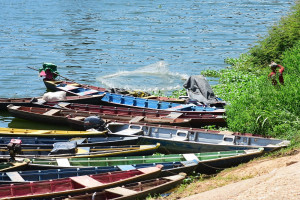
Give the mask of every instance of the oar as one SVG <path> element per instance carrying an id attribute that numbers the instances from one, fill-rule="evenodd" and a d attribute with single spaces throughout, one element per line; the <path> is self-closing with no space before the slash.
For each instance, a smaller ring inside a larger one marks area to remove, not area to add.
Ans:
<path id="1" fill-rule="evenodd" d="M 63 78 L 68 81 L 75 82 L 75 81 L 61 75 L 56 73 L 53 74 L 57 74 L 56 75 Z M 39 70 L 29 66 L 27 66 L 27 68 L 32 69 L 36 71 L 40 71 Z"/>

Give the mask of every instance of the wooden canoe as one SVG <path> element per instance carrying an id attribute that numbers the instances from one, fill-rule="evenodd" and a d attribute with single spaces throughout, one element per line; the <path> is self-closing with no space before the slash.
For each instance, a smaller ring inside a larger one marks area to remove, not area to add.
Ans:
<path id="1" fill-rule="evenodd" d="M 57 87 L 67 85 L 78 87 L 83 87 L 93 89 L 99 91 L 103 91 L 103 92 L 107 90 L 104 88 L 99 87 L 95 86 L 93 86 L 85 84 L 81 84 L 74 82 L 71 81 L 57 80 L 52 81 L 48 80 L 43 80 L 44 84 L 45 84 L 46 88 L 52 91 L 62 91 Z"/>
<path id="2" fill-rule="evenodd" d="M 61 90 L 56 87 L 63 85 L 69 85 L 79 87 L 88 88 L 94 90 L 96 90 L 102 92 L 107 92 L 107 89 L 95 86 L 83 84 L 79 84 L 75 82 L 67 81 L 45 81 L 44 79 L 44 83 L 47 88 L 48 89 L 54 91 L 59 91 Z M 146 99 L 150 99 L 158 101 L 169 102 L 174 103 L 185 104 L 188 102 L 187 99 L 188 97 L 180 99 L 176 98 L 165 97 L 159 96 L 147 96 L 143 97 L 140 97 Z M 210 107 L 224 108 L 224 107 L 226 104 L 226 102 L 220 99 L 218 102 L 210 103 L 209 104 Z M 133 96 L 133 95 L 128 94 L 128 95 Z"/>
<path id="3" fill-rule="evenodd" d="M 8 105 L 13 104 L 17 106 L 39 106 L 39 101 L 37 100 L 42 98 L 40 97 L 35 97 L 31 98 L 0 98 L 0 111 L 6 111 Z M 80 103 L 83 104 L 90 104 L 99 105 L 100 102 L 101 104 L 101 99 L 103 98 L 104 94 L 101 95 L 97 95 L 77 96 L 66 96 L 66 99 L 62 101 L 57 101 L 60 102 Z"/>
<path id="4" fill-rule="evenodd" d="M 174 162 L 154 163 L 131 165 L 108 166 L 100 167 L 68 167 L 64 166 L 63 168 L 57 168 L 56 169 L 54 165 L 53 168 L 44 170 L 42 167 L 47 167 L 45 166 L 39 165 L 41 168 L 37 170 L 32 170 L 32 167 L 38 167 L 38 165 L 32 166 L 31 165 L 27 165 L 26 171 L 4 172 L 0 173 L 0 184 L 17 183 L 29 182 L 34 181 L 43 181 L 47 180 L 77 176 L 89 175 L 103 173 L 121 171 L 126 171 L 136 169 L 140 169 L 145 168 L 154 167 L 158 165 L 162 167 L 162 171 L 159 176 L 172 175 L 172 174 L 181 173 L 181 172 L 191 174 L 195 170 L 197 166 L 197 162 L 182 162 Z"/>
<path id="5" fill-rule="evenodd" d="M 9 142 L 13 139 L 20 139 L 22 142 L 22 146 L 39 147 L 53 147 L 53 144 L 59 142 L 64 142 L 75 141 L 77 142 L 77 146 L 109 146 L 130 145 L 136 145 L 138 141 L 138 137 L 128 137 L 112 136 L 108 137 L 99 135 L 88 135 L 88 137 L 85 137 L 85 135 L 81 135 L 77 137 L 74 135 L 56 137 L 54 136 L 45 136 L 41 137 L 23 136 L 20 137 L 16 136 L 3 136 L 0 132 L 0 147 L 6 147 Z"/>
<path id="6" fill-rule="evenodd" d="M 85 159 L 87 158 L 72 158 L 64 159 L 64 162 L 56 159 L 40 159 L 38 158 L 32 159 L 28 166 L 28 168 L 33 170 L 46 169 L 77 167 L 97 167 L 103 169 L 103 167 L 110 166 L 109 171 L 113 165 L 118 168 L 116 169 L 122 170 L 130 168 L 138 168 L 147 167 L 158 164 L 163 165 L 161 176 L 182 172 L 189 174 L 196 171 L 202 174 L 209 174 L 214 173 L 218 170 L 234 166 L 248 161 L 263 154 L 263 148 L 259 148 L 261 149 L 247 150 L 231 151 L 188 154 L 175 154 L 163 155 L 141 156 L 115 157 L 105 158 L 104 157 Z"/>
<path id="7" fill-rule="evenodd" d="M 135 145 L 113 146 L 102 146 L 82 147 L 78 147 L 72 143 L 55 143 L 57 147 L 51 148 L 43 147 L 22 147 L 22 154 L 18 154 L 14 157 L 29 158 L 59 158 L 63 157 L 70 158 L 84 158 L 99 157 L 122 156 L 145 155 L 151 155 L 156 152 L 160 145 L 158 142 L 156 145 Z M 5 159 L 10 158 L 9 153 L 6 147 L 0 147 L 0 158 Z"/>
<path id="8" fill-rule="evenodd" d="M 85 130 L 84 123 L 84 118 L 94 115 L 98 115 L 107 122 L 123 122 L 150 123 L 165 124 L 183 126 L 189 126 L 190 119 L 181 118 L 177 119 L 166 118 L 152 117 L 140 117 L 117 115 L 96 114 L 83 111 L 69 110 L 59 109 L 41 108 L 35 107 L 17 106 L 9 105 L 8 110 L 11 115 L 15 117 L 38 122 L 57 124 L 62 125 L 67 125 L 71 126 L 75 130 Z"/>
<path id="9" fill-rule="evenodd" d="M 94 115 L 98 116 L 103 119 L 107 122 L 113 122 L 136 123 L 140 124 L 144 123 L 159 124 L 171 125 L 176 126 L 184 126 L 188 127 L 197 126 L 202 126 L 210 124 L 225 124 L 225 119 L 221 116 L 214 116 L 199 118 L 176 118 L 179 116 L 175 113 L 171 113 L 170 115 L 163 117 L 141 116 L 113 114 L 109 114 L 83 111 L 78 110 L 74 110 L 68 109 L 69 110 L 61 109 L 41 108 L 33 107 L 17 106 L 9 105 L 8 110 L 12 116 L 23 119 L 46 123 L 58 124 L 63 125 L 68 125 L 77 130 L 85 130 L 84 123 L 84 118 Z"/>
<path id="10" fill-rule="evenodd" d="M 58 90 L 57 86 L 62 85 L 70 85 L 78 87 L 82 87 L 103 92 L 105 92 L 108 90 L 105 88 L 103 88 L 95 86 L 84 84 L 80 84 L 75 82 L 67 81 L 50 81 L 44 80 L 44 83 L 47 89 L 54 91 L 59 91 L 59 88 Z M 149 99 L 153 99 L 159 101 L 171 102 L 176 103 L 185 104 L 187 100 L 183 99 L 173 98 L 168 97 L 154 96 L 146 96 L 141 98 Z"/>
<path id="11" fill-rule="evenodd" d="M 120 200 L 144 199 L 150 195 L 157 195 L 164 192 L 168 191 L 174 188 L 182 182 L 186 176 L 184 173 L 177 174 L 179 175 L 168 176 L 160 178 L 148 180 L 122 185 L 122 187 L 116 187 L 104 190 L 100 192 L 96 192 L 88 194 L 82 195 L 73 196 L 69 196 L 66 200 L 101 200 L 105 199 Z"/>
<path id="12" fill-rule="evenodd" d="M 55 91 L 64 91 L 68 93 L 66 94 L 77 96 L 94 95 L 105 94 L 105 96 L 101 99 L 102 105 L 106 105 L 124 107 L 128 107 L 146 109 L 162 110 L 166 110 L 180 112 L 196 112 L 199 114 L 209 113 L 214 114 L 221 114 L 221 115 L 225 114 L 225 110 L 220 108 L 201 106 L 197 106 L 194 104 L 183 104 L 168 102 L 160 101 L 129 96 L 101 91 L 94 89 L 90 87 L 81 87 L 80 83 L 79 86 L 65 82 L 57 84 L 56 80 L 55 82 L 47 81 L 48 86 L 52 83 L 54 83 L 49 87 L 53 89 L 55 88 Z"/>
<path id="13" fill-rule="evenodd" d="M 16 137 L 20 136 L 43 137 L 68 137 L 66 138 L 73 137 L 96 137 L 103 136 L 108 132 L 106 131 L 75 131 L 55 130 L 42 130 L 26 129 L 10 128 L 6 128 L 0 127 L 0 135 L 1 137 L 6 136 Z"/>
<path id="14" fill-rule="evenodd" d="M 84 194 L 87 192 L 92 192 L 98 190 L 109 188 L 116 186 L 121 185 L 125 183 L 149 179 L 151 177 L 156 177 L 160 172 L 160 167 L 152 167 L 150 168 L 145 168 L 136 170 L 132 170 L 119 172 L 115 172 L 100 174 L 79 176 L 66 178 L 35 182 L 4 185 L 0 185 L 0 199 L 24 199 L 43 198 L 47 198 L 59 196 L 78 194 Z"/>
<path id="15" fill-rule="evenodd" d="M 155 110 L 131 108 L 119 107 L 106 106 L 100 105 L 80 104 L 76 103 L 68 103 L 60 102 L 62 103 L 48 102 L 44 102 L 41 106 L 52 108 L 56 108 L 76 110 L 85 112 L 94 113 L 100 116 L 104 115 L 110 115 L 127 116 L 131 118 L 136 117 L 159 118 L 164 120 L 166 119 L 170 119 L 174 120 L 179 119 L 186 119 L 190 122 L 182 125 L 184 126 L 199 127 L 207 125 L 225 126 L 226 124 L 225 117 L 220 115 L 206 114 L 184 113 L 180 113 L 162 110 L 155 111 Z"/>
<path id="16" fill-rule="evenodd" d="M 148 125 L 138 125 L 114 123 L 111 123 L 107 126 L 110 134 L 127 136 L 132 135 L 139 134 L 139 144 L 148 144 L 160 142 L 161 146 L 158 151 L 162 153 L 191 153 L 206 152 L 221 151 L 240 150 L 251 149 L 264 148 L 264 151 L 271 151 L 285 147 L 291 143 L 285 140 L 267 138 L 235 135 L 219 134 L 209 133 L 201 131 L 197 131 L 197 129 L 181 129 L 181 127 L 173 128 L 167 127 L 163 127 Z"/>

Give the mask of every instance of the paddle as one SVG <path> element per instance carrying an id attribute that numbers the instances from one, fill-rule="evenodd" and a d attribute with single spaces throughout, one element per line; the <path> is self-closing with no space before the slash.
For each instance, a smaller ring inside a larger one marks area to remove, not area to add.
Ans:
<path id="1" fill-rule="evenodd" d="M 53 74 L 57 74 L 56 75 L 63 78 L 68 81 L 75 82 L 75 81 L 61 75 L 56 73 Z M 32 69 L 36 71 L 40 71 L 39 70 L 32 67 L 27 66 L 27 68 Z"/>

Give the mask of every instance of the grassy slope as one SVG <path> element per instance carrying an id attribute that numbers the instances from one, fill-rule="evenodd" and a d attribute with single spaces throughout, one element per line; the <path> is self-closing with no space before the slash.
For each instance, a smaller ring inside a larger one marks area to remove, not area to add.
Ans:
<path id="1" fill-rule="evenodd" d="M 269 34 L 264 38 L 260 40 L 256 46 L 250 49 L 249 53 L 241 55 L 238 59 L 227 59 L 226 62 L 231 64 L 231 68 L 212 73 L 220 76 L 220 84 L 214 87 L 214 91 L 222 98 L 232 103 L 226 108 L 227 112 L 228 128 L 233 131 L 247 132 L 260 134 L 292 140 L 293 143 L 299 144 L 300 126 L 299 116 L 300 110 L 299 101 L 300 103 L 300 93 L 299 91 L 300 85 L 300 3 L 297 1 L 290 14 L 275 25 L 269 30 Z M 285 86 L 278 85 L 274 87 L 266 77 L 270 72 L 268 65 L 272 59 L 285 67 L 284 77 L 285 81 Z M 213 72 L 204 72 L 205 75 Z"/>

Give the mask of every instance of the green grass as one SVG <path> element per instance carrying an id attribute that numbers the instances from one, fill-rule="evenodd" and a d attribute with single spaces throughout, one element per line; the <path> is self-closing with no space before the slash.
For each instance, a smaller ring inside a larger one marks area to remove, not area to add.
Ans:
<path id="1" fill-rule="evenodd" d="M 281 85 L 273 86 L 267 78 L 269 71 L 264 69 L 260 75 L 256 75 L 251 72 L 244 71 L 239 68 L 233 68 L 229 70 L 223 70 L 220 74 L 220 84 L 213 87 L 216 94 L 230 103 L 230 105 L 226 107 L 227 111 L 226 114 L 227 116 L 228 128 L 233 131 L 247 132 L 252 133 L 265 135 L 293 140 L 296 136 L 300 134 L 300 123 L 299 118 L 300 108 L 299 104 L 300 100 L 300 94 L 299 90 L 300 86 L 299 76 L 300 56 L 300 41 L 295 44 L 293 48 L 289 49 L 283 53 L 281 62 L 285 68 L 284 76 L 285 82 L 284 86 Z"/>

